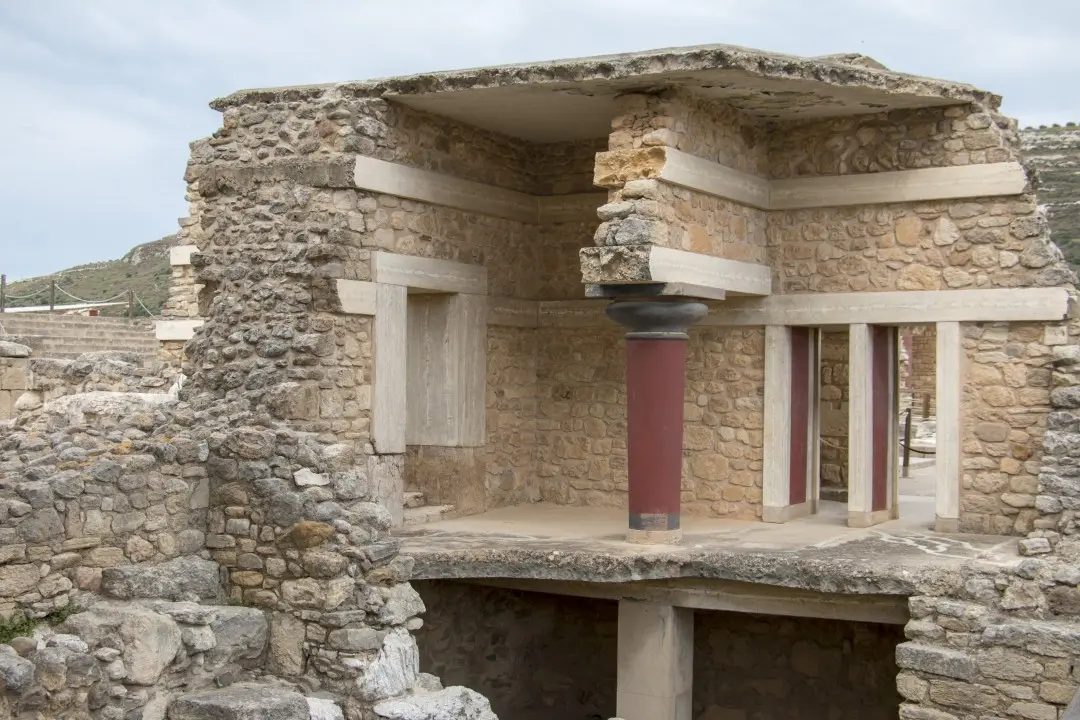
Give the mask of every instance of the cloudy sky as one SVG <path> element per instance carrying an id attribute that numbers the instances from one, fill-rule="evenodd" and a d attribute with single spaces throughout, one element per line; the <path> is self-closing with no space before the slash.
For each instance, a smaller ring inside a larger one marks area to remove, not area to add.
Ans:
<path id="1" fill-rule="evenodd" d="M 133 246 L 176 231 L 176 218 L 186 214 L 182 179 L 189 141 L 212 133 L 220 120 L 207 101 L 240 88 L 339 81 L 435 70 L 709 43 L 727 43 L 802 55 L 855 51 L 870 55 L 895 70 L 968 82 L 1006 96 L 1005 111 L 1029 125 L 1080 120 L 1080 3 L 1070 0 L 544 0 L 37 0 L 0 0 L 0 270 L 13 279 L 41 274 L 80 263 L 119 257 Z"/>

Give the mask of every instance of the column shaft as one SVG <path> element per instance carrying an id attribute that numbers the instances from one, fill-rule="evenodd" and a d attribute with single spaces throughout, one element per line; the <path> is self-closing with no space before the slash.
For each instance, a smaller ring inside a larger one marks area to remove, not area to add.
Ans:
<path id="1" fill-rule="evenodd" d="M 619 603 L 617 662 L 618 673 L 617 682 L 616 715 L 623 720 L 692 720 L 693 648 L 694 617 L 691 609 L 653 603 L 624 600 Z"/>
<path id="2" fill-rule="evenodd" d="M 678 543 L 681 538 L 680 516 L 685 370 L 689 326 L 706 316 L 707 307 L 700 303 L 675 301 L 617 302 L 607 307 L 606 314 L 627 328 L 627 423 L 629 506 L 628 542 L 644 543 Z"/>
<path id="3" fill-rule="evenodd" d="M 627 394 L 629 517 L 629 532 L 641 540 L 662 540 L 667 536 L 654 534 L 680 531 L 681 484 L 685 378 L 686 339 L 641 339 L 629 338 L 627 342 Z"/>

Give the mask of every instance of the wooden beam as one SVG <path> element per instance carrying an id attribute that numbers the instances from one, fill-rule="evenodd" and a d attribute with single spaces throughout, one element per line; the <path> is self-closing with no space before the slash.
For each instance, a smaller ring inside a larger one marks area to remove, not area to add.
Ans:
<path id="1" fill-rule="evenodd" d="M 967 198 L 1017 195 L 1023 193 L 1027 183 L 1027 176 L 1022 166 L 1016 162 L 998 163 L 851 175 L 775 180 L 771 182 L 770 209 L 779 210 L 910 202 Z"/>
<path id="2" fill-rule="evenodd" d="M 373 251 L 371 260 L 372 278 L 375 283 L 403 286 L 413 291 L 447 293 L 461 293 L 483 295 L 487 294 L 487 270 L 484 266 L 378 251 Z"/>
<path id="3" fill-rule="evenodd" d="M 817 592 L 735 581 L 695 579 L 640 581 L 621 583 L 509 579 L 473 579 L 462 581 L 471 584 L 525 591 L 610 600 L 635 599 L 697 609 L 707 610 L 895 624 L 906 624 L 909 616 L 906 597 L 881 595 L 850 595 Z"/>

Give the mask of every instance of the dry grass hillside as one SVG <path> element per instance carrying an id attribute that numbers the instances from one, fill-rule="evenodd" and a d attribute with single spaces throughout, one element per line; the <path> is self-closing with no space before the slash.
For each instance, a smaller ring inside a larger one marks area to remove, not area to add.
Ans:
<path id="1" fill-rule="evenodd" d="M 72 295 L 83 299 L 97 301 L 113 297 L 131 289 L 151 313 L 158 315 L 167 296 L 171 275 L 169 260 L 169 248 L 176 244 L 177 236 L 167 236 L 161 239 L 137 246 L 119 259 L 77 266 L 49 275 L 8 283 L 9 300 L 6 304 L 11 307 L 48 304 L 49 298 L 48 288 L 51 280 L 56 280 L 58 285 Z M 102 315 L 126 315 L 127 306 L 102 308 Z M 55 301 L 58 305 L 76 302 L 59 290 Z M 147 316 L 146 311 L 136 302 L 134 312 L 139 316 Z M 31 293 L 33 297 L 21 298 Z"/>

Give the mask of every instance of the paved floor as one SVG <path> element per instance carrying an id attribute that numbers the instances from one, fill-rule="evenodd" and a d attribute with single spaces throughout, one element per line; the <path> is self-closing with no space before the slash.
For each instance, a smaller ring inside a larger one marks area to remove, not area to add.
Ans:
<path id="1" fill-rule="evenodd" d="M 847 528 L 845 504 L 823 501 L 819 515 L 781 524 L 693 517 L 683 517 L 684 542 L 677 546 L 644 546 L 625 543 L 626 514 L 624 509 L 534 504 L 503 508 L 471 516 L 436 522 L 398 532 L 405 553 L 415 557 L 417 578 L 529 578 L 611 582 L 679 577 L 709 577 L 767 583 L 834 592 L 908 593 L 922 574 L 971 562 L 1000 566 L 1018 563 L 1015 537 L 938 534 L 929 529 L 934 514 L 933 495 L 924 493 L 932 475 L 916 474 L 901 487 L 922 494 L 900 495 L 900 519 L 865 529 Z"/>

